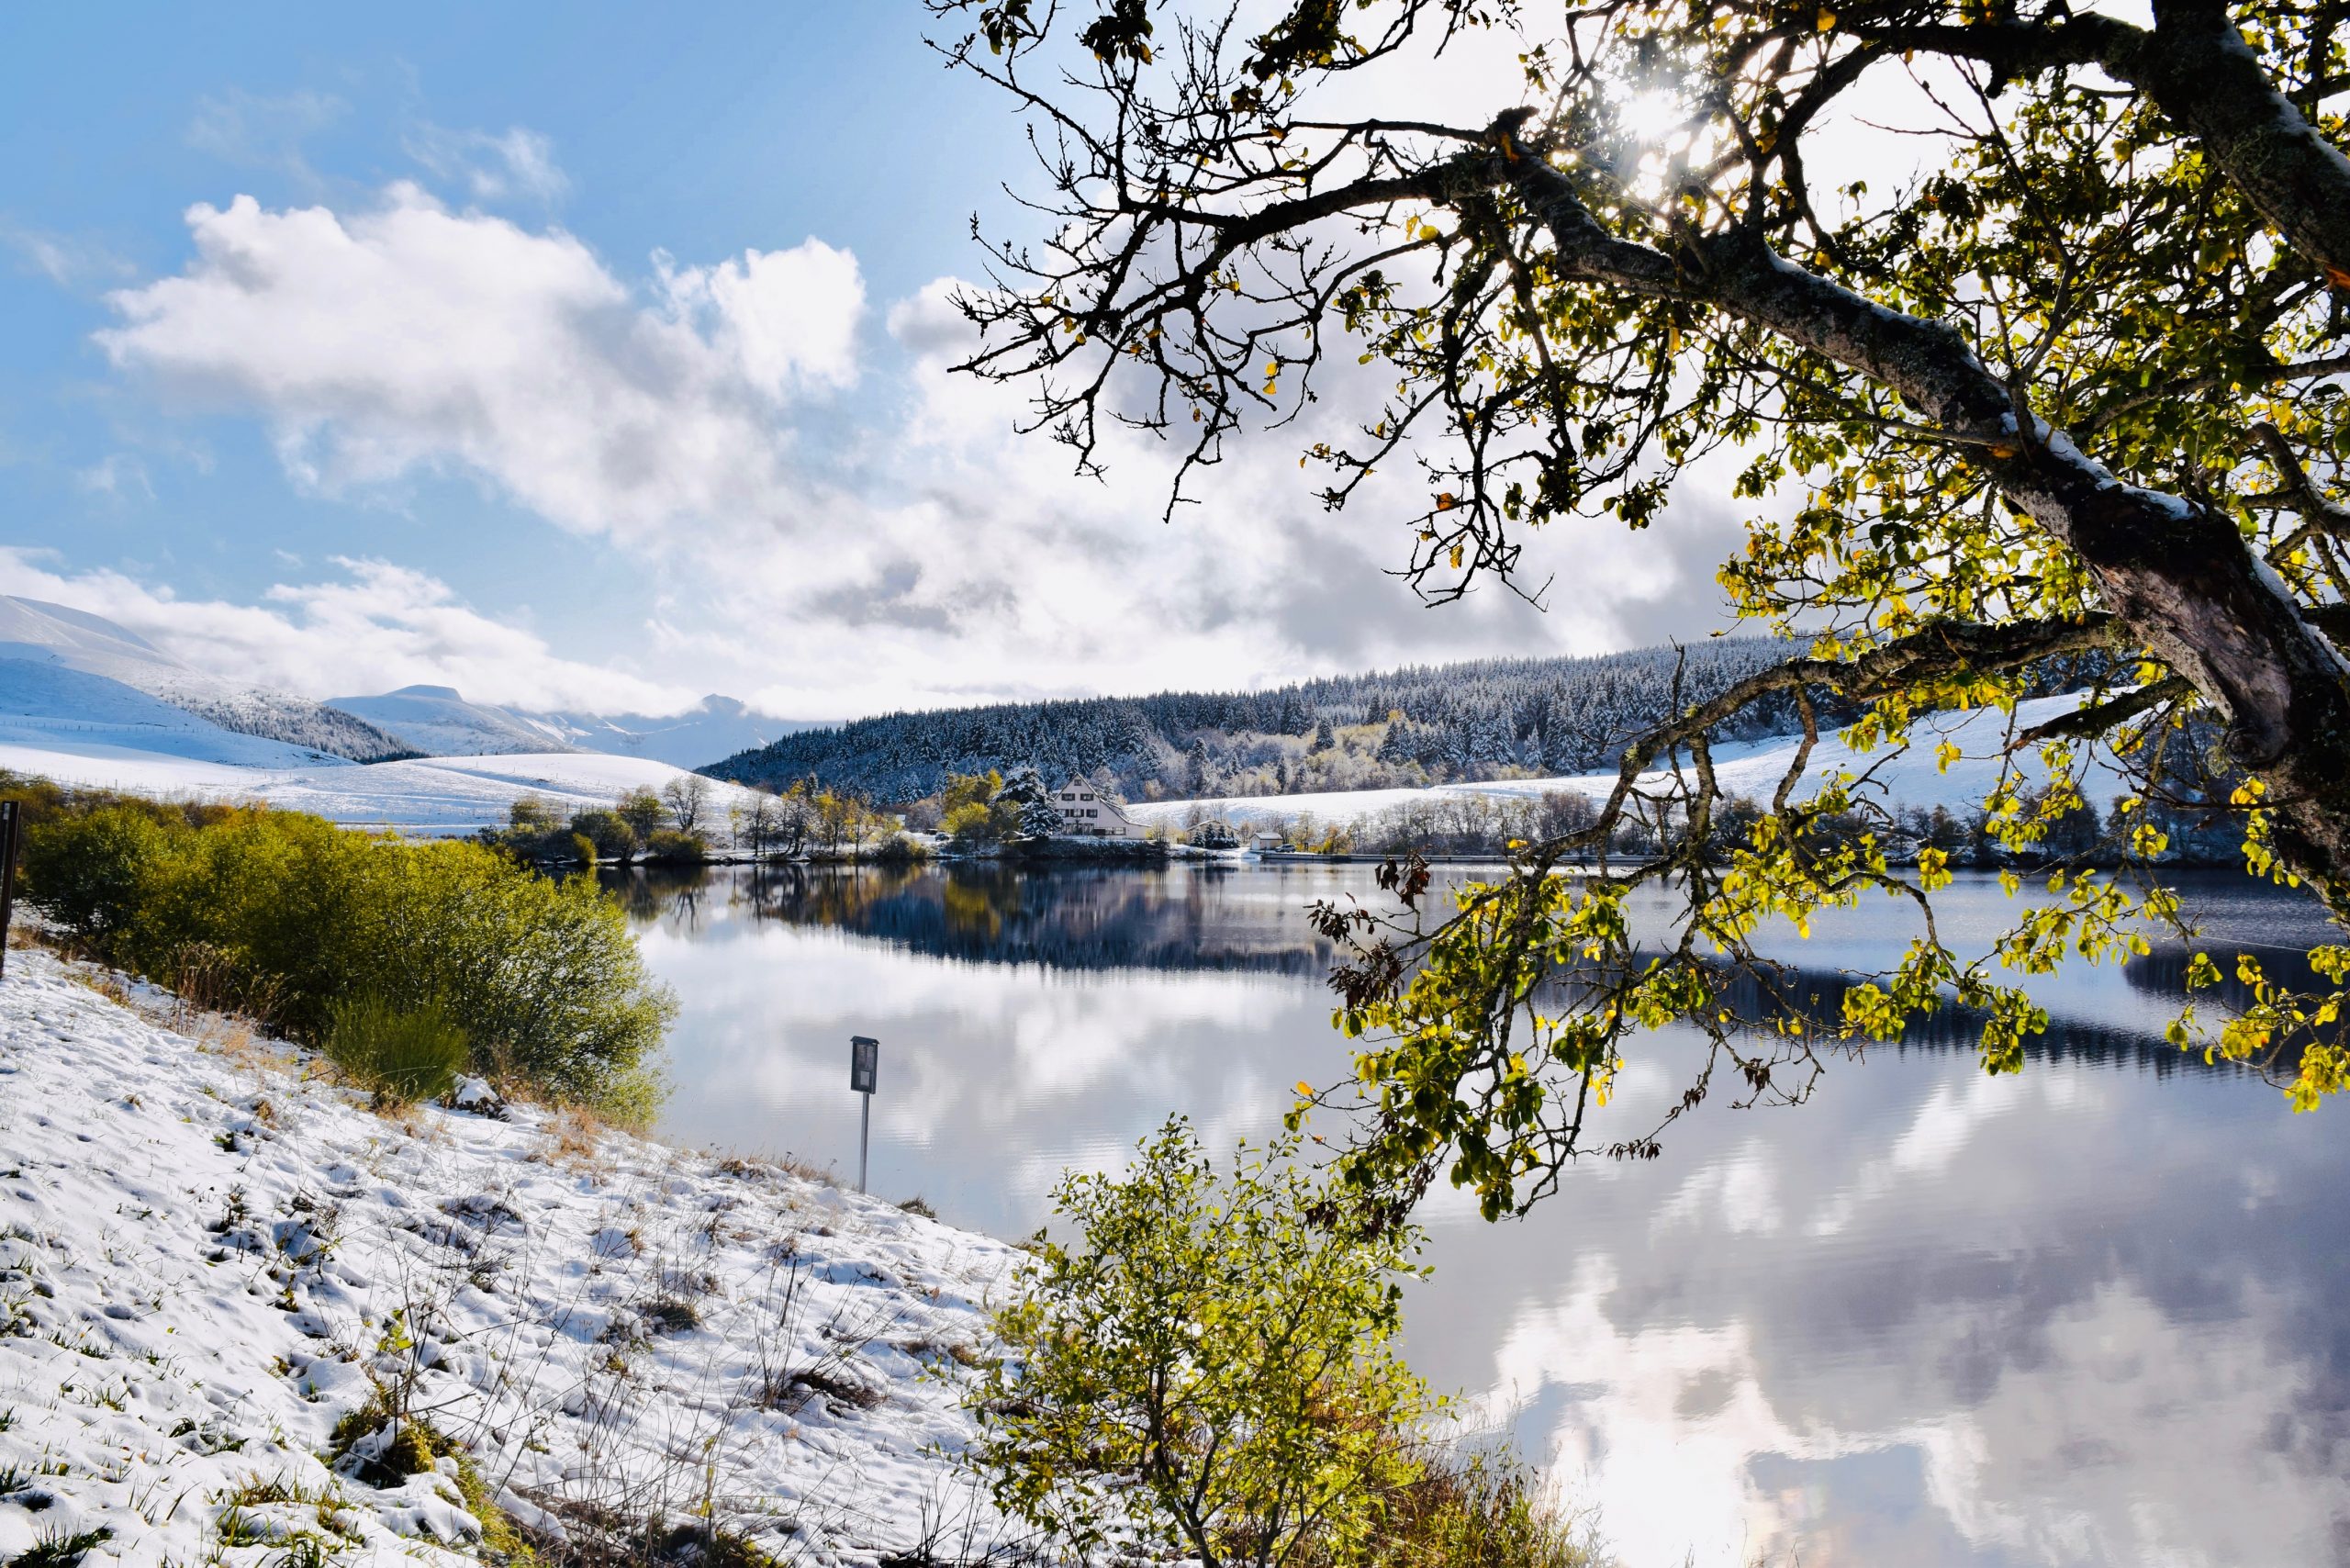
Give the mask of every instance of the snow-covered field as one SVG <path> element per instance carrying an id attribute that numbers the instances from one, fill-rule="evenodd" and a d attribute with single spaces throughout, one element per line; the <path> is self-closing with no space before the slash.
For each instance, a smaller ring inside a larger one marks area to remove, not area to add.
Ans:
<path id="1" fill-rule="evenodd" d="M 1882 750 L 1856 756 L 1838 734 L 1825 734 L 1813 754 L 1811 776 L 1871 770 L 1888 804 L 1930 808 L 1939 803 L 1958 812 L 1979 805 L 1999 777 L 2006 718 L 1993 710 L 1979 710 L 1919 723 L 1908 751 L 1896 756 Z M 1388 810 L 1450 796 L 1530 797 L 1554 791 L 1575 791 L 1603 801 L 1615 786 L 1617 774 L 1609 773 L 1386 790 L 1131 803 L 1125 810 L 1138 823 L 1180 825 L 1195 807 L 1237 826 L 1281 823 L 1308 813 L 1323 825 L 1356 824 Z M 1793 760 L 1798 742 L 1787 739 L 1715 750 L 1717 778 L 1731 793 L 1768 798 Z M 2015 721 L 2020 730 L 2071 711 L 2080 704 L 2078 696 L 2055 696 L 2019 703 Z M 2082 789 L 2102 812 L 2129 789 L 2118 774 L 2094 766 Z M 1936 759 L 1936 743 L 1944 736 L 1961 745 L 1964 755 L 1942 772 Z M 2044 778 L 2033 756 L 2020 753 L 2014 763 L 2029 779 Z"/>
<path id="2" fill-rule="evenodd" d="M 352 824 L 376 824 L 412 832 L 459 833 L 506 823 L 512 801 L 530 794 L 547 800 L 565 814 L 588 807 L 608 807 L 621 794 L 641 786 L 656 791 L 685 770 L 647 758 L 582 753 L 434 757 L 361 765 L 328 758 L 298 766 L 235 764 L 62 731 L 35 733 L 0 717 L 0 768 L 79 784 L 163 797 L 260 801 Z M 709 779 L 711 821 L 723 823 L 730 804 L 752 792 Z M 236 736 L 252 747 L 293 751 L 275 743 Z"/>
<path id="3" fill-rule="evenodd" d="M 984 1336 L 982 1306 L 1014 1255 L 1009 1248 L 796 1176 L 607 1134 L 593 1148 L 528 1106 L 496 1115 L 426 1107 L 401 1124 L 219 1025 L 178 1033 L 158 1021 L 170 999 L 133 985 L 127 1007 L 92 989 L 104 973 L 19 949 L 0 983 L 0 1563 L 45 1541 L 108 1531 L 88 1562 L 261 1568 L 304 1561 L 288 1548 L 308 1536 L 338 1563 L 402 1556 L 445 1563 L 481 1532 L 453 1481 L 454 1462 L 381 1488 L 328 1457 L 335 1422 L 388 1385 L 463 1448 L 512 1517 L 546 1527 L 581 1505 L 681 1517 L 709 1500 L 719 1518 L 786 1562 L 865 1562 L 913 1551 L 921 1529 L 960 1509 L 958 1363 Z"/>

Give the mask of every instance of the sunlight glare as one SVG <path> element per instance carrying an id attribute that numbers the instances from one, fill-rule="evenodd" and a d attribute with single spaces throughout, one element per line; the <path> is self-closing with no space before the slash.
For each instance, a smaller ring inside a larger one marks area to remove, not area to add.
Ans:
<path id="1" fill-rule="evenodd" d="M 1661 143 L 1682 126 L 1684 117 L 1680 106 L 1672 95 L 1661 91 L 1648 90 L 1631 93 L 1623 98 L 1618 106 L 1618 118 L 1626 132 L 1640 142 L 1653 145 Z"/>

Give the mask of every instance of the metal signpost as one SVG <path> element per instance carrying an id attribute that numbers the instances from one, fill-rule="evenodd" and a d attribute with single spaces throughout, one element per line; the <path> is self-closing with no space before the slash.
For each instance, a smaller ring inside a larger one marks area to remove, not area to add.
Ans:
<path id="1" fill-rule="evenodd" d="M 0 801 L 0 977 L 5 975 L 6 941 L 13 913 L 14 881 L 17 859 L 22 812 L 20 801 Z"/>
<path id="2" fill-rule="evenodd" d="M 851 1089 L 863 1096 L 860 1138 L 859 1193 L 865 1193 L 867 1187 L 871 1100 L 877 1087 L 878 1040 L 859 1035 L 851 1039 Z"/>

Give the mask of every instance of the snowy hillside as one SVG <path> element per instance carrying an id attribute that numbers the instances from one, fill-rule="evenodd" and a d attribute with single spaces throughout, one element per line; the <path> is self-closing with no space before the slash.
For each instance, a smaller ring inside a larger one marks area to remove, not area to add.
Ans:
<path id="1" fill-rule="evenodd" d="M 1993 787 L 1999 770 L 2004 720 L 1993 710 L 1939 717 L 1918 727 L 1915 745 L 1897 757 L 1881 751 L 1856 756 L 1838 735 L 1825 735 L 1815 749 L 1812 775 L 1874 769 L 1888 804 L 1929 808 L 1941 803 L 1958 812 L 1978 805 Z M 1600 801 L 1615 788 L 1616 773 L 1610 771 L 1539 778 L 1450 784 L 1425 790 L 1393 790 L 1140 802 L 1127 806 L 1128 814 L 1139 823 L 1180 825 L 1195 808 L 1238 826 L 1277 824 L 1307 813 L 1325 825 L 1358 823 L 1393 807 L 1448 795 L 1535 796 L 1552 791 L 1576 791 Z M 1717 779 L 1729 792 L 1767 799 L 1795 756 L 1796 740 L 1783 739 L 1716 748 Z M 2016 707 L 2020 728 L 2042 722 L 2079 707 L 2080 696 L 2067 695 L 2029 700 Z M 2103 812 L 2129 788 L 2119 776 L 2098 767 L 2084 783 L 2084 793 Z M 1947 735 L 1966 754 L 1945 772 L 1937 769 L 1936 740 Z M 2016 760 L 2027 778 L 2041 778 L 2034 758 L 2021 756 Z"/>
<path id="2" fill-rule="evenodd" d="M 392 1118 L 218 1019 L 185 1035 L 161 1025 L 168 997 L 130 987 L 144 1017 L 94 989 L 114 981 L 38 951 L 17 951 L 0 990 L 0 1563 L 48 1543 L 76 1542 L 111 1568 L 377 1561 L 454 1567 L 483 1533 L 486 1499 L 525 1526 L 575 1534 L 596 1509 L 681 1524 L 707 1498 L 719 1524 L 784 1562 L 847 1563 L 917 1555 L 923 1521 L 974 1516 L 952 1468 L 969 1429 L 958 1405 L 959 1364 L 984 1344 L 983 1306 L 1015 1255 L 1010 1248 L 769 1167 L 671 1149 L 517 1107 L 489 1114 L 430 1107 Z M 394 1391 L 465 1455 L 404 1476 L 367 1467 L 390 1422 L 336 1450 L 336 1424 Z"/>
<path id="3" fill-rule="evenodd" d="M 449 756 L 512 752 L 543 753 L 570 747 L 657 761 L 688 769 L 697 768 L 809 725 L 756 715 L 738 700 L 716 694 L 707 696 L 694 708 L 675 715 L 600 715 L 575 711 L 536 711 L 467 700 L 456 689 L 443 686 L 411 686 L 381 696 L 336 698 L 331 706 L 363 717 L 431 754 Z"/>
<path id="4" fill-rule="evenodd" d="M 0 596 L 0 656 L 47 658 L 84 672 L 106 677 L 144 691 L 187 668 L 149 643 L 108 621 L 66 606 L 24 598 Z"/>
<path id="5" fill-rule="evenodd" d="M 466 700 L 454 688 L 433 685 L 412 685 L 378 696 L 338 697 L 329 706 L 352 714 L 401 737 L 416 749 L 435 756 L 465 756 L 507 752 L 543 753 L 567 749 L 568 744 L 555 726 L 533 722 L 506 709 Z"/>
<path id="6" fill-rule="evenodd" d="M 0 767 L 56 776 L 54 757 L 71 770 L 88 766 L 143 766 L 144 758 L 234 768 L 344 768 L 352 765 L 336 756 L 226 729 L 122 682 L 45 658 L 0 655 Z"/>
<path id="7" fill-rule="evenodd" d="M 330 753 L 359 762 L 388 760 L 418 754 L 419 748 L 355 715 L 285 692 L 263 688 L 241 688 L 200 678 L 173 678 L 156 687 L 157 696 L 223 727 Z"/>
<path id="8" fill-rule="evenodd" d="M 542 713 L 468 700 L 450 686 L 413 685 L 387 693 L 320 701 L 198 671 L 110 621 L 70 607 L 35 599 L 0 596 L 0 656 L 45 662 L 121 683 L 229 730 L 366 763 L 421 755 L 467 756 L 493 753 L 547 753 L 577 747 L 695 768 L 810 725 L 765 718 L 733 698 L 712 694 L 681 714 L 607 716 L 574 711 Z"/>
<path id="9" fill-rule="evenodd" d="M 564 814 L 608 805 L 633 788 L 659 789 L 686 771 L 647 759 L 575 753 L 440 757 L 358 765 L 242 736 L 224 735 L 225 743 L 254 748 L 250 761 L 147 748 L 139 734 L 113 740 L 27 727 L 20 736 L 0 719 L 0 769 L 158 797 L 262 801 L 348 823 L 435 834 L 460 834 L 507 823 L 511 803 L 526 795 L 545 799 Z M 722 827 L 730 806 L 749 795 L 739 787 L 709 780 L 711 822 Z"/>
<path id="10" fill-rule="evenodd" d="M 117 682 L 192 713 L 221 728 L 359 761 L 375 761 L 409 754 L 414 749 L 364 721 L 291 693 L 220 678 L 190 667 L 113 622 L 66 606 L 29 599 L 0 596 L 0 657 L 43 663 Z"/>
<path id="11" fill-rule="evenodd" d="M 547 800 L 565 816 L 584 808 L 610 806 L 620 795 L 639 788 L 657 791 L 686 771 L 662 762 L 589 753 L 543 753 L 433 757 L 341 771 L 305 770 L 249 783 L 238 793 L 337 821 L 440 832 L 463 832 L 482 825 L 504 824 L 511 802 L 527 795 Z M 710 780 L 709 824 L 723 828 L 731 804 L 749 799 L 750 790 Z"/>

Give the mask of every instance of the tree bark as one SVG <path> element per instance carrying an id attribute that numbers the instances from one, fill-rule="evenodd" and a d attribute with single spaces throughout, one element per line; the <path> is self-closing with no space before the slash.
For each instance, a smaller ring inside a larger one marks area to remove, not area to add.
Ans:
<path id="1" fill-rule="evenodd" d="M 2258 561 L 2229 516 L 2172 496 L 2124 483 L 2018 402 L 1952 327 L 1895 311 L 1787 262 L 1744 230 L 1695 239 L 1675 255 L 1611 237 L 1576 196 L 1567 179 L 1539 156 L 1494 162 L 1553 238 L 1561 273 L 1648 295 L 1697 300 L 1754 323 L 1897 392 L 1938 429 L 1965 440 L 2008 499 L 2083 557 L 2111 612 L 2229 722 L 2228 744 L 2234 759 L 2263 780 L 2276 815 L 2276 847 L 2288 868 L 2313 882 L 2337 921 L 2350 924 L 2350 668 L 2300 612 L 2281 582 Z"/>

